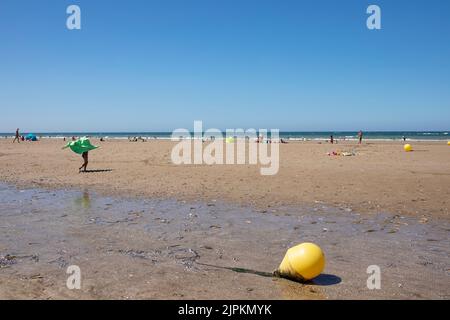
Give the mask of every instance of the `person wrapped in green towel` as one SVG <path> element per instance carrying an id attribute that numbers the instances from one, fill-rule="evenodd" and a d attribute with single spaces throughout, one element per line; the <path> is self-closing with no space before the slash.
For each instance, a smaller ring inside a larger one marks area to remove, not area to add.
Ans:
<path id="1" fill-rule="evenodd" d="M 79 169 L 79 172 L 83 171 L 84 172 L 88 171 L 87 170 L 88 160 L 88 152 L 97 148 L 99 147 L 91 144 L 88 138 L 84 137 L 83 137 L 71 142 L 70 142 L 65 146 L 62 149 L 69 148 L 74 152 L 78 154 L 81 154 L 84 161 L 82 165 Z"/>

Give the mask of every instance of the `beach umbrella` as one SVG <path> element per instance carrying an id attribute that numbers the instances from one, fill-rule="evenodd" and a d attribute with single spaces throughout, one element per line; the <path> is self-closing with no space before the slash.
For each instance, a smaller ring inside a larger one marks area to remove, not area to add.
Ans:
<path id="1" fill-rule="evenodd" d="M 74 152 L 78 154 L 81 154 L 97 148 L 99 147 L 91 144 L 89 139 L 87 137 L 83 137 L 78 139 L 75 141 L 68 142 L 67 145 L 63 147 L 63 149 L 68 148 L 69 148 Z"/>

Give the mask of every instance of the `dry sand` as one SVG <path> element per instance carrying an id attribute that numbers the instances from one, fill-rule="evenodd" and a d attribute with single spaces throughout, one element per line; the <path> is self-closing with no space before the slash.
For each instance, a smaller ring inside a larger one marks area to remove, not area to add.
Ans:
<path id="1" fill-rule="evenodd" d="M 79 174 L 78 169 L 82 162 L 81 157 L 68 150 L 60 150 L 65 143 L 61 140 L 44 140 L 37 142 L 13 143 L 9 140 L 0 140 L 0 181 L 18 184 L 48 187 L 70 187 L 94 189 L 102 193 L 126 196 L 138 196 L 192 200 L 219 200 L 254 206 L 259 208 L 301 204 L 306 205 L 320 202 L 362 212 L 382 212 L 403 214 L 426 218 L 439 217 L 448 219 L 450 195 L 450 147 L 444 142 L 413 142 L 415 152 L 405 153 L 400 142 L 367 142 L 360 146 L 351 141 L 335 145 L 313 142 L 297 142 L 280 145 L 280 168 L 278 174 L 271 176 L 261 176 L 258 165 L 173 165 L 170 156 L 174 143 L 170 141 L 133 142 L 113 140 L 103 142 L 92 140 L 102 148 L 90 152 L 89 169 L 111 169 L 111 171 Z M 356 156 L 326 156 L 332 150 L 356 151 Z"/>

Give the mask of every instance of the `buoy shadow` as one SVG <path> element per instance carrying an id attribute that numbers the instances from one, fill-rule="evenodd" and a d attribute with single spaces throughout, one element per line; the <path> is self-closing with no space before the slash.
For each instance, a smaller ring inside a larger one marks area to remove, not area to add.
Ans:
<path id="1" fill-rule="evenodd" d="M 273 273 L 243 268 L 235 267 L 228 267 L 220 266 L 209 264 L 197 262 L 197 264 L 211 267 L 216 268 L 228 270 L 239 273 L 243 273 L 252 274 L 264 277 L 274 277 Z"/>
<path id="2" fill-rule="evenodd" d="M 335 275 L 327 274 L 321 274 L 315 278 L 311 280 L 300 280 L 294 277 L 287 276 L 281 275 L 277 272 L 275 272 L 274 276 L 284 279 L 299 283 L 306 285 L 315 286 L 329 286 L 339 284 L 342 280 L 341 278 Z"/>
<path id="3" fill-rule="evenodd" d="M 291 281 L 308 285 L 323 286 L 329 286 L 339 284 L 342 280 L 341 278 L 335 275 L 329 274 L 321 274 L 312 280 L 307 281 L 303 282 L 297 281 L 295 279 L 291 279 L 277 276 L 272 272 L 259 271 L 250 269 L 235 267 L 226 267 L 197 262 L 197 264 L 211 267 L 216 268 L 228 270 L 239 273 L 244 273 L 257 275 L 259 276 L 271 278 L 276 277 L 282 278 Z"/>
<path id="4" fill-rule="evenodd" d="M 306 282 L 306 284 L 310 284 L 320 286 L 329 286 L 339 284 L 342 280 L 341 278 L 335 275 L 329 274 L 320 274 L 320 275 L 313 279 L 313 280 Z"/>

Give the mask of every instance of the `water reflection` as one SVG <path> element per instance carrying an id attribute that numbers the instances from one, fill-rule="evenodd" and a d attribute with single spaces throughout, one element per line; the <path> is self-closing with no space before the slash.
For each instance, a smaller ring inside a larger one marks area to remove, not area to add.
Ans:
<path id="1" fill-rule="evenodd" d="M 75 198 L 74 202 L 76 206 L 81 208 L 84 209 L 90 209 L 91 207 L 91 200 L 89 192 L 86 190 L 84 190 L 82 194 L 79 197 Z"/>

